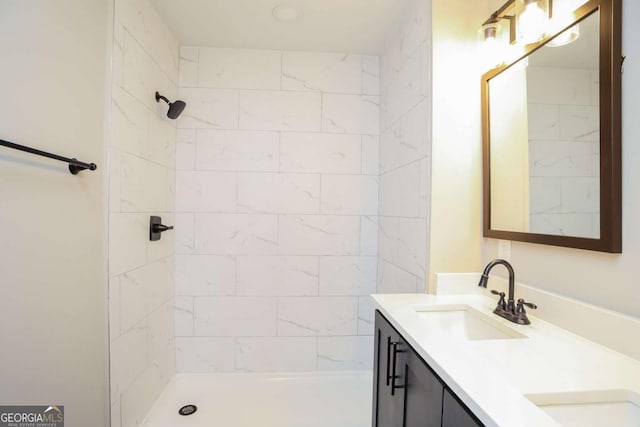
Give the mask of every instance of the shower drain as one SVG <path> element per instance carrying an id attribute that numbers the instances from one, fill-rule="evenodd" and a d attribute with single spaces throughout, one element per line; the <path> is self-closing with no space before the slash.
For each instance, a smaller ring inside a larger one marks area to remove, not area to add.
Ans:
<path id="1" fill-rule="evenodd" d="M 178 412 L 180 416 L 188 416 L 194 414 L 197 410 L 198 409 L 196 405 L 191 404 L 181 407 Z"/>

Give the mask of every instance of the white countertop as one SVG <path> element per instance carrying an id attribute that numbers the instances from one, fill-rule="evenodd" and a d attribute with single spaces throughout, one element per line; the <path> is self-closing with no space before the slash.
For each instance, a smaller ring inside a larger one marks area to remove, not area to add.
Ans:
<path id="1" fill-rule="evenodd" d="M 640 362 L 539 319 L 529 311 L 531 326 L 516 325 L 492 313 L 497 301 L 482 295 L 378 294 L 372 296 L 375 305 L 407 341 L 486 426 L 519 427 L 540 427 L 560 425 L 526 398 L 525 394 L 612 390 L 628 390 L 640 394 Z M 457 340 L 430 328 L 426 328 L 415 309 L 444 305 L 467 305 L 495 319 L 502 325 L 525 335 L 526 339 L 482 340 L 469 341 Z"/>

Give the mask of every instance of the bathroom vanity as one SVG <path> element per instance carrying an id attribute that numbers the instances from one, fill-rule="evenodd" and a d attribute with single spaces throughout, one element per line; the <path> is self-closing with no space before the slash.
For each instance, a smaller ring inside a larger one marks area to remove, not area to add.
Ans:
<path id="1" fill-rule="evenodd" d="M 378 310 L 375 315 L 374 392 L 374 404 L 373 427 L 393 426 L 420 427 L 473 427 L 482 425 L 466 406 L 459 400 L 455 394 L 396 330 Z"/>
<path id="2" fill-rule="evenodd" d="M 640 425 L 640 361 L 576 335 L 531 315 L 531 325 L 517 325 L 492 313 L 497 300 L 485 294 L 448 295 L 398 294 L 372 296 L 376 310 L 375 319 L 374 387 L 373 394 L 373 427 L 430 426 L 447 427 L 502 426 L 506 427 L 587 426 L 615 425 L 619 427 Z"/>

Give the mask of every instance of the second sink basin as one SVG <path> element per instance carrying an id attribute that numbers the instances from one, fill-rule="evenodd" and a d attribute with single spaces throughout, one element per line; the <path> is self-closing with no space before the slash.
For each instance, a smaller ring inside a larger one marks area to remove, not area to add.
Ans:
<path id="1" fill-rule="evenodd" d="M 426 308 L 417 308 L 416 312 L 425 323 L 425 327 L 447 335 L 452 339 L 463 340 L 498 340 L 503 339 L 526 338 L 526 336 L 515 331 L 510 328 L 505 326 L 495 319 L 488 315 L 484 314 L 468 305 L 456 305 L 454 306 L 437 306 Z"/>
<path id="2" fill-rule="evenodd" d="M 640 396 L 630 391 L 624 390 L 607 390 L 601 391 L 566 393 L 556 393 L 528 395 L 526 397 L 562 425 L 568 427 L 599 427 L 604 426 L 627 427 L 635 427 L 640 426 Z"/>

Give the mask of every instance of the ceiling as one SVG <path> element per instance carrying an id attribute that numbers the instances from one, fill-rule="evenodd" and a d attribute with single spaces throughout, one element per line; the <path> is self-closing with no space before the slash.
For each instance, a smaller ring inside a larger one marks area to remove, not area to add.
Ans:
<path id="1" fill-rule="evenodd" d="M 366 53 L 379 54 L 386 34 L 400 19 L 409 0 L 178 0 L 149 0 L 164 19 L 179 40 L 181 45 L 242 48 Z M 273 18 L 272 11 L 278 5 L 292 6 L 302 13 L 300 19 L 293 22 L 280 22 Z"/>

